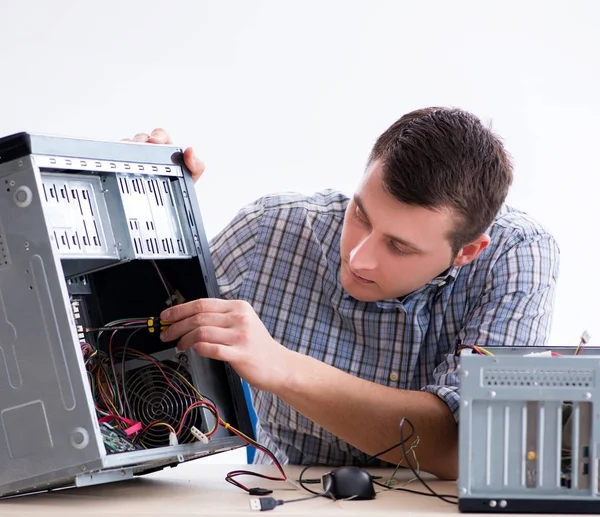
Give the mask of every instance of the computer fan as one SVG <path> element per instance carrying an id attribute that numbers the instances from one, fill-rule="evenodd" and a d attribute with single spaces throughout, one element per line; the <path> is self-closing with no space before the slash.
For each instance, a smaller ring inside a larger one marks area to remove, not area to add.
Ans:
<path id="1" fill-rule="evenodd" d="M 147 365 L 127 372 L 125 380 L 125 402 L 128 407 L 130 418 L 141 423 L 144 430 L 136 441 L 147 449 L 169 445 L 169 426 L 177 431 L 181 430 L 178 435 L 178 443 L 182 444 L 191 442 L 195 439 L 189 429 L 194 426 L 198 429 L 202 429 L 203 416 L 201 407 L 194 407 L 186 413 L 191 404 L 199 400 L 198 395 L 193 388 L 192 380 L 186 366 L 183 362 L 176 362 L 167 360 Z M 180 423 L 185 414 L 185 422 Z"/>

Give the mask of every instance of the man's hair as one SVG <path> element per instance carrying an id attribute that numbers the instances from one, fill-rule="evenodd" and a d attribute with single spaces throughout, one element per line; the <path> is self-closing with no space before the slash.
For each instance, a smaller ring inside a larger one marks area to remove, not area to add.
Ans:
<path id="1" fill-rule="evenodd" d="M 369 165 L 376 160 L 381 160 L 384 189 L 395 198 L 405 204 L 433 209 L 450 209 L 455 221 L 454 228 L 448 238 L 455 256 L 461 247 L 476 239 L 490 226 L 505 200 L 513 178 L 511 158 L 505 150 L 500 139 L 474 115 L 459 109 L 432 107 L 414 111 L 405 115 L 389 127 L 377 140 L 369 158 Z"/>

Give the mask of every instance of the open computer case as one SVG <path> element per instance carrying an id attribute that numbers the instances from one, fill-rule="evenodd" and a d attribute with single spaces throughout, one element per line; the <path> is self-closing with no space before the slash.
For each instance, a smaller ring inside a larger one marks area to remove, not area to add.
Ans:
<path id="1" fill-rule="evenodd" d="M 459 473 L 458 486 L 459 508 L 461 512 L 489 513 L 600 514 L 600 350 L 596 347 L 583 347 L 583 340 L 578 347 L 489 347 L 477 353 L 462 351 L 460 355 L 461 402 L 459 432 Z"/>
<path id="2" fill-rule="evenodd" d="M 191 176 L 183 164 L 182 148 L 127 142 L 106 142 L 20 133 L 0 139 L 0 497 L 72 486 L 82 486 L 121 480 L 238 447 L 246 443 L 224 423 L 247 435 L 253 435 L 241 381 L 229 365 L 177 350 L 176 343 L 163 343 L 159 337 L 162 324 L 157 318 L 165 307 L 201 298 L 220 296 Z"/>

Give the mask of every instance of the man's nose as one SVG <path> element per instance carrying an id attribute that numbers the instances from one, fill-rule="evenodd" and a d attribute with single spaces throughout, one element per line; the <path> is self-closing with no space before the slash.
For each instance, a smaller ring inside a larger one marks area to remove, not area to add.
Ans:
<path id="1" fill-rule="evenodd" d="M 350 253 L 349 259 L 349 263 L 352 269 L 358 273 L 362 270 L 364 271 L 369 270 L 374 270 L 376 267 L 376 256 L 374 246 L 374 240 L 369 236 L 368 236 L 355 246 Z"/>

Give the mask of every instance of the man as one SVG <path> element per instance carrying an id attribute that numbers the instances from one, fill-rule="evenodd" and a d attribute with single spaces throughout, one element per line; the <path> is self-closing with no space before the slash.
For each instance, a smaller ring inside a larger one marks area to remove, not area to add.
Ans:
<path id="1" fill-rule="evenodd" d="M 257 440 L 273 451 L 282 463 L 358 464 L 399 441 L 399 423 L 404 416 L 413 424 L 420 443 L 415 450 L 420 468 L 443 479 L 456 479 L 458 467 L 457 427 L 459 408 L 456 347 L 459 342 L 469 345 L 543 345 L 548 337 L 558 267 L 558 249 L 551 235 L 527 215 L 503 205 L 513 176 L 511 162 L 499 139 L 473 115 L 457 109 L 429 108 L 406 114 L 379 137 L 371 153 L 366 170 L 352 199 L 330 190 L 312 195 L 269 195 L 245 207 L 210 245 L 223 300 L 197 300 L 166 310 L 160 317 L 174 323 L 162 336 L 164 340 L 178 340 L 178 347 L 230 363 L 253 388 L 253 401 L 258 417 Z M 184 158 L 196 181 L 204 171 L 203 164 L 187 148 Z M 163 129 L 149 135 L 139 134 L 134 140 L 155 143 L 171 143 Z M 381 456 L 384 462 L 397 463 L 403 458 L 400 447 Z M 261 453 L 254 461 L 268 461 Z"/>

